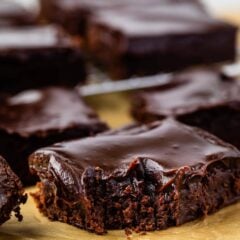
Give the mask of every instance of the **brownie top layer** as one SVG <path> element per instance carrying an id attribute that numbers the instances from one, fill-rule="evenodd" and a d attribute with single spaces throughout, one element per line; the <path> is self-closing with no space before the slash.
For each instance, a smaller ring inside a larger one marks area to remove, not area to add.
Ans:
<path id="1" fill-rule="evenodd" d="M 163 117 L 168 116 L 175 116 L 190 113 L 198 110 L 211 108 L 217 106 L 223 106 L 227 104 L 232 107 L 240 109 L 240 85 L 236 79 L 230 78 L 221 73 L 219 70 L 207 69 L 185 71 L 184 73 L 174 75 L 171 83 L 161 88 L 154 90 L 138 93 L 135 98 L 136 105 L 140 104 L 144 112 L 149 114 L 158 115 Z"/>
<path id="2" fill-rule="evenodd" d="M 36 23 L 39 12 L 39 9 L 36 7 L 27 7 L 22 4 L 18 1 L 1 0 L 0 3 L 0 26 L 4 24 L 9 25 L 14 25 L 31 24 Z"/>
<path id="3" fill-rule="evenodd" d="M 35 136 L 43 136 L 56 131 L 60 133 L 67 129 L 74 129 L 74 127 L 93 128 L 100 125 L 106 126 L 102 123 L 101 123 L 94 111 L 87 106 L 75 91 L 61 88 L 47 88 L 40 90 L 31 90 L 23 92 L 11 97 L 4 99 L 0 107 L 0 129 L 9 133 L 10 134 L 17 134 L 24 137 Z"/>
<path id="4" fill-rule="evenodd" d="M 100 11 L 98 13 L 92 20 L 92 22 L 103 26 L 108 29 L 122 33 L 130 37 L 140 37 L 144 36 L 148 37 L 155 36 L 161 36 L 166 34 L 173 35 L 185 34 L 204 33 L 223 27 L 232 28 L 231 25 L 218 20 L 214 19 L 197 4 L 184 1 L 182 2 L 170 2 L 167 4 L 151 4 L 146 7 L 148 8 L 142 7 L 127 6 L 129 7 L 116 10 L 115 9 Z"/>
<path id="5" fill-rule="evenodd" d="M 218 160 L 223 160 L 226 158 L 240 157 L 238 150 L 204 131 L 186 126 L 172 119 L 168 119 L 161 122 L 156 122 L 147 126 L 137 126 L 93 137 L 86 138 L 82 140 L 69 141 L 53 145 L 53 146 L 41 149 L 34 153 L 30 158 L 30 166 L 33 171 L 41 172 L 47 175 L 46 169 L 48 169 L 60 178 L 64 183 L 68 184 L 73 181 L 78 182 L 83 171 L 88 168 L 103 169 L 105 176 L 122 176 L 136 167 L 137 163 L 141 162 L 144 168 L 151 172 L 171 172 L 182 167 L 191 167 L 194 171 L 203 166 L 206 166 Z"/>
<path id="6" fill-rule="evenodd" d="M 18 49 L 32 49 L 53 48 L 57 48 L 70 47 L 74 46 L 72 41 L 70 37 L 64 33 L 61 29 L 53 25 L 49 25 L 45 26 L 30 26 L 18 28 L 6 28 L 0 29 L 0 51 L 4 51 Z"/>

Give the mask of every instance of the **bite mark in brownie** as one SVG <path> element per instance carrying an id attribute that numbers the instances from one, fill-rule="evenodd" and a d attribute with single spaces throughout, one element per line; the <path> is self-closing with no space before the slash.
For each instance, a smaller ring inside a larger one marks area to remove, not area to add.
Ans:
<path id="1" fill-rule="evenodd" d="M 62 29 L 53 25 L 48 25 L 44 26 L 28 26 L 20 28 L 4 28 L 0 29 L 0 78 L 2 79 L 0 83 L 0 92 L 17 92 L 33 88 L 38 88 L 50 86 L 59 86 L 72 87 L 85 81 L 86 75 L 85 62 L 84 57 L 78 43 L 77 43 L 70 37 L 62 31 Z"/>
<path id="2" fill-rule="evenodd" d="M 22 92 L 16 95 L 3 98 L 0 108 L 0 154 L 5 157 L 12 168 L 15 172 L 25 184 L 32 184 L 37 179 L 30 175 L 29 171 L 27 157 L 34 151 L 41 147 L 47 146 L 60 141 L 77 138 L 80 138 L 93 135 L 107 129 L 106 124 L 100 121 L 95 112 L 89 107 L 85 103 L 78 93 L 72 90 L 61 88 L 48 88 L 40 90 L 30 90 Z"/>
<path id="3" fill-rule="evenodd" d="M 236 201 L 240 198 L 239 182 L 240 178 L 240 152 L 233 146 L 223 142 L 214 136 L 199 129 L 186 126 L 171 119 L 143 126 L 134 126 L 124 129 L 114 131 L 81 140 L 68 141 L 38 150 L 30 157 L 29 162 L 31 171 L 39 176 L 42 182 L 38 183 L 39 190 L 33 195 L 41 212 L 46 215 L 49 219 L 61 221 L 103 235 L 109 229 L 134 229 L 140 231 L 150 231 L 162 229 L 184 223 L 214 212 L 223 207 Z"/>
<path id="4" fill-rule="evenodd" d="M 27 195 L 24 195 L 24 190 L 22 184 L 20 180 L 11 169 L 5 160 L 1 156 L 0 159 L 0 225 L 1 225 L 5 222 L 11 218 L 11 214 L 14 213 L 16 218 L 20 221 L 22 221 L 22 216 L 20 213 L 20 205 L 25 203 L 27 199 Z"/>
<path id="5" fill-rule="evenodd" d="M 196 69 L 198 70 L 187 71 L 173 76 L 172 81 L 161 88 L 143 92 L 137 93 L 133 99 L 133 103 L 132 112 L 134 117 L 140 122 L 149 122 L 166 118 L 167 117 L 173 117 L 186 124 L 202 128 L 216 135 L 226 141 L 240 148 L 240 139 L 239 135 L 240 125 L 240 84 L 237 79 L 230 78 L 217 69 Z"/>

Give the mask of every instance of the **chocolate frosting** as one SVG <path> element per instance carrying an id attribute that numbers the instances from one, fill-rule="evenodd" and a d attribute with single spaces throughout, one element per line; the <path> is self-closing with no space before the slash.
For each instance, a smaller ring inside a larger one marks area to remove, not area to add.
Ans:
<path id="1" fill-rule="evenodd" d="M 18 28 L 6 28 L 0 29 L 0 50 L 4 52 L 8 50 L 23 49 L 21 48 L 29 49 L 50 48 L 54 48 L 73 47 L 73 42 L 69 37 L 63 33 L 61 29 L 53 25 L 47 25 L 45 26 L 33 26 L 35 27 L 30 26 Z"/>
<path id="2" fill-rule="evenodd" d="M 49 171 L 62 180 L 60 181 L 67 185 L 75 183 L 80 184 L 81 174 L 88 168 L 99 168 L 104 170 L 105 177 L 117 176 L 125 174 L 134 166 L 136 162 L 142 162 L 147 167 L 149 171 L 166 172 L 171 172 L 183 167 L 194 167 L 207 165 L 217 160 L 224 160 L 225 158 L 240 157 L 240 153 L 234 147 L 223 142 L 217 138 L 201 130 L 188 127 L 172 119 L 167 119 L 160 123 L 154 123 L 151 125 L 143 127 L 136 126 L 126 130 L 122 130 L 84 139 L 60 143 L 37 151 L 30 158 L 30 167 L 32 170 L 42 174 L 46 177 Z"/>
<path id="3" fill-rule="evenodd" d="M 75 127 L 73 126 L 92 127 L 105 124 L 101 123 L 96 114 L 85 104 L 76 91 L 57 87 L 55 88 L 48 88 L 40 90 L 29 90 L 18 94 L 14 96 L 5 98 L 0 107 L 0 129 L 9 133 L 10 134 L 17 134 L 26 137 L 46 134 L 47 131 L 56 131 L 60 132 Z"/>
<path id="4" fill-rule="evenodd" d="M 148 114 L 157 115 L 162 117 L 169 116 L 176 116 L 203 109 L 211 108 L 217 106 L 228 106 L 240 109 L 240 84 L 234 79 L 229 78 L 225 76 L 219 71 L 208 69 L 203 69 L 201 70 L 195 70 L 189 71 L 173 76 L 172 82 L 164 87 L 164 88 L 151 91 L 142 92 L 136 96 L 135 100 L 137 105 L 139 103 L 143 105 L 144 113 Z"/>

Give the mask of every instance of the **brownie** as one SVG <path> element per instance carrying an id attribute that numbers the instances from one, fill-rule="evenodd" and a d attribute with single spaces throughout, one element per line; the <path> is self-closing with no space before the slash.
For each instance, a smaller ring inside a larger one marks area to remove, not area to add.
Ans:
<path id="1" fill-rule="evenodd" d="M 36 88 L 55 85 L 72 87 L 79 83 L 84 81 L 86 76 L 85 61 L 81 49 L 79 49 L 78 43 L 75 42 L 59 28 L 52 25 L 47 26 L 32 26 L 17 28 L 6 28 L 0 29 L 0 80 L 0 91 L 15 92 L 27 89 Z"/>
<path id="2" fill-rule="evenodd" d="M 92 135 L 107 129 L 106 124 L 100 121 L 94 111 L 87 106 L 75 91 L 61 88 L 47 88 L 40 90 L 29 90 L 10 97 L 6 97 L 1 103 L 0 110 L 0 153 L 8 162 L 14 171 L 20 178 L 25 185 L 29 185 L 35 182 L 36 178 L 30 175 L 27 158 L 31 153 L 41 147 L 47 146 L 51 144 L 65 140 L 77 138 L 81 138 Z"/>
<path id="3" fill-rule="evenodd" d="M 161 4 L 166 1 L 175 1 L 173 0 L 134 0 L 136 1 L 130 0 L 115 1 L 109 0 L 90 0 L 92 1 L 86 0 L 41 0 L 41 15 L 47 19 L 51 22 L 54 22 L 63 26 L 66 30 L 72 34 L 76 35 L 85 36 L 89 19 L 99 11 L 109 9 L 117 9 L 130 6 L 139 7 L 139 5 L 145 5 L 161 3 Z"/>
<path id="4" fill-rule="evenodd" d="M 148 91 L 138 93 L 134 96 L 132 109 L 133 115 L 139 122 L 149 122 L 166 118 L 167 117 L 173 117 L 186 124 L 202 128 L 216 135 L 226 141 L 240 148 L 240 139 L 239 135 L 240 127 L 240 82 L 233 78 L 228 77 L 219 70 L 215 69 L 197 69 L 173 75 L 172 80 L 170 80 L 168 84 L 160 88 Z"/>
<path id="5" fill-rule="evenodd" d="M 1 157 L 0 158 L 0 211 L 0 225 L 1 225 L 5 222 L 11 218 L 11 215 L 13 211 L 16 217 L 20 222 L 22 219 L 22 217 L 20 213 L 20 205 L 25 203 L 28 196 L 24 195 L 24 190 L 22 184 L 20 180 L 11 169 L 5 160 Z"/>
<path id="6" fill-rule="evenodd" d="M 121 79 L 129 77 L 133 75 L 149 75 L 161 72 L 169 72 L 196 65 L 205 65 L 234 60 L 236 55 L 236 47 L 237 27 L 223 21 L 215 19 L 211 16 L 194 2 L 177 1 L 166 4 L 150 4 L 146 7 L 130 7 L 116 10 L 112 9 L 100 11 L 94 16 L 89 21 L 87 34 L 89 51 L 97 64 L 108 71 L 111 77 L 115 79 Z"/>
<path id="7" fill-rule="evenodd" d="M 65 142 L 38 150 L 30 157 L 29 162 L 31 171 L 39 176 L 41 181 L 38 185 L 39 191 L 33 195 L 41 212 L 45 214 L 49 219 L 64 222 L 102 235 L 109 229 L 121 229 L 128 228 L 140 231 L 149 231 L 163 229 L 172 226 L 179 225 L 204 215 L 212 213 L 225 206 L 234 202 L 240 198 L 240 152 L 234 147 L 202 130 L 184 125 L 172 119 L 158 122 L 144 126 L 134 126 L 89 138 Z"/>
<path id="8" fill-rule="evenodd" d="M 26 7 L 21 1 L 17 1 L 1 0 L 0 3 L 0 27 L 7 26 L 22 26 L 36 24 L 37 22 L 38 17 L 39 13 L 39 9 L 36 7 Z"/>

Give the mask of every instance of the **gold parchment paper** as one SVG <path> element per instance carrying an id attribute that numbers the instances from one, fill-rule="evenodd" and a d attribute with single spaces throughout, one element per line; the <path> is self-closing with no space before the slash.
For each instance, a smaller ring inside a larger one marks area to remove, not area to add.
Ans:
<path id="1" fill-rule="evenodd" d="M 12 216 L 12 219 L 0 227 L 0 240 L 78 240 L 128 240 L 124 231 L 111 231 L 106 235 L 102 236 L 98 236 L 65 224 L 57 222 L 51 222 L 39 213 L 30 195 L 28 201 L 22 208 L 22 213 L 24 217 L 23 222 L 19 223 Z M 236 204 L 225 208 L 215 214 L 199 220 L 177 227 L 171 228 L 167 230 L 148 233 L 146 235 L 134 234 L 128 238 L 131 240 L 240 240 L 240 202 Z M 129 109 L 128 98 L 128 94 L 111 94 L 104 96 L 100 96 L 93 99 L 91 97 L 88 101 L 99 113 L 102 119 L 108 122 L 113 127 L 117 127 L 131 122 L 131 119 L 128 113 Z M 235 16 L 234 17 L 234 22 L 240 24 L 240 14 Z M 36 188 L 31 188 L 26 190 L 28 193 L 36 191 Z M 232 15 L 226 15 L 227 19 L 232 19 Z"/>

